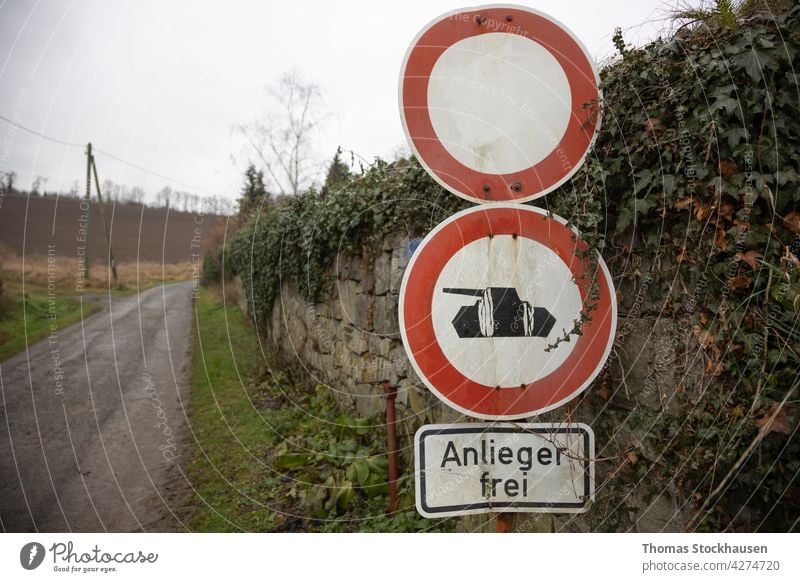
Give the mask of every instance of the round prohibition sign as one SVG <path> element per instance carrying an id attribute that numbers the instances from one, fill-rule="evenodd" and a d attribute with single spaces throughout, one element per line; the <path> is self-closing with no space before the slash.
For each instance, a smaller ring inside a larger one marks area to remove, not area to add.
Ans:
<path id="1" fill-rule="evenodd" d="M 406 352 L 420 379 L 446 404 L 467 415 L 488 420 L 511 420 L 536 415 L 561 406 L 586 389 L 601 371 L 611 349 L 616 327 L 617 308 L 615 291 L 607 267 L 598 254 L 595 268 L 587 256 L 587 244 L 557 216 L 552 217 L 540 209 L 509 202 L 479 206 L 457 213 L 438 225 L 418 246 L 404 274 L 399 297 L 399 324 Z M 578 324 L 581 333 L 563 339 Z"/>
<path id="2" fill-rule="evenodd" d="M 514 5 L 492 5 L 447 13 L 432 21 L 418 34 L 407 51 L 400 73 L 399 108 L 408 143 L 425 169 L 446 189 L 472 202 L 527 201 L 538 198 L 562 185 L 579 169 L 593 143 L 598 129 L 600 96 L 598 71 L 583 44 L 561 23 L 538 11 Z"/>

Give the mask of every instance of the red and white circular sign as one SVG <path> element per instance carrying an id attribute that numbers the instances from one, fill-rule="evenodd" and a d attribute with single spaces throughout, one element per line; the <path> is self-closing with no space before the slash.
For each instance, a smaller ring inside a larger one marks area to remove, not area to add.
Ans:
<path id="1" fill-rule="evenodd" d="M 589 247 L 558 217 L 550 217 L 541 209 L 510 203 L 478 206 L 456 214 L 439 224 L 418 246 L 404 274 L 399 301 L 400 328 L 405 348 L 416 373 L 441 400 L 465 414 L 486 420 L 515 419 L 540 414 L 564 404 L 584 390 L 599 373 L 610 352 L 616 328 L 616 296 L 607 267 L 600 256 L 595 270 L 582 252 Z M 580 335 L 570 334 L 568 341 L 557 341 L 576 326 L 580 325 Z M 588 313 L 589 319 L 580 324 L 582 310 Z"/>
<path id="2" fill-rule="evenodd" d="M 408 141 L 423 167 L 447 190 L 474 202 L 527 201 L 543 196 L 568 180 L 581 166 L 595 138 L 599 125 L 599 77 L 592 59 L 580 41 L 563 24 L 535 10 L 511 5 L 492 5 L 444 14 L 427 25 L 412 42 L 401 68 L 399 98 L 401 116 Z"/>

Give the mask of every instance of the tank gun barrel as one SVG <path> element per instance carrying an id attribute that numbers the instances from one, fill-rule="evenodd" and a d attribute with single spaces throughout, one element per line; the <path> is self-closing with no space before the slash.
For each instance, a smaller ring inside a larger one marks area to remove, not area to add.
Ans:
<path id="1" fill-rule="evenodd" d="M 470 296 L 477 297 L 481 297 L 485 294 L 483 289 L 456 288 L 444 288 L 442 292 L 446 293 Z"/>

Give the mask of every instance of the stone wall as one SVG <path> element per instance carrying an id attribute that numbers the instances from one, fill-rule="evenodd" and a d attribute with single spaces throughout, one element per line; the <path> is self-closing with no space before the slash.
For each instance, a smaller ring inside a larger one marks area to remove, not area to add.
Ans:
<path id="1" fill-rule="evenodd" d="M 601 387 L 597 383 L 567 406 L 530 421 L 562 421 L 585 422 L 595 429 L 598 461 L 597 466 L 597 501 L 589 513 L 577 516 L 517 514 L 515 526 L 518 531 L 680 531 L 687 521 L 690 506 L 675 498 L 674 476 L 659 466 L 660 448 L 649 440 L 646 431 L 628 428 L 631 415 L 680 416 L 675 397 L 676 391 L 701 390 L 703 358 L 684 347 L 692 345 L 690 330 L 679 329 L 672 319 L 650 315 L 655 307 L 648 290 L 651 283 L 639 281 L 615 281 L 621 303 L 617 337 L 609 362 L 607 379 Z M 441 403 L 417 378 L 405 354 L 398 328 L 398 299 L 403 273 L 409 259 L 408 237 L 400 234 L 388 237 L 377 257 L 340 255 L 330 271 L 334 283 L 330 295 L 311 305 L 285 284 L 272 312 L 268 339 L 274 350 L 293 366 L 302 368 L 311 381 L 329 386 L 342 408 L 366 417 L 383 415 L 385 407 L 381 386 L 369 383 L 387 379 L 400 386 L 397 399 L 398 435 L 403 475 L 413 473 L 413 433 L 424 423 L 463 422 L 472 421 Z M 640 456 L 654 467 L 643 485 L 614 493 L 616 474 L 637 464 Z M 488 515 L 460 519 L 459 529 L 470 531 L 494 530 L 494 520 Z"/>

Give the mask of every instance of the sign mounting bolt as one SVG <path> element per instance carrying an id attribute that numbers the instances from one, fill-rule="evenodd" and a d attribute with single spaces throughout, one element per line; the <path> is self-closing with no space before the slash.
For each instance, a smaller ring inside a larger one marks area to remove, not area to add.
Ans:
<path id="1" fill-rule="evenodd" d="M 520 192 L 522 189 L 522 185 L 518 180 L 510 185 L 510 188 L 515 192 Z"/>

